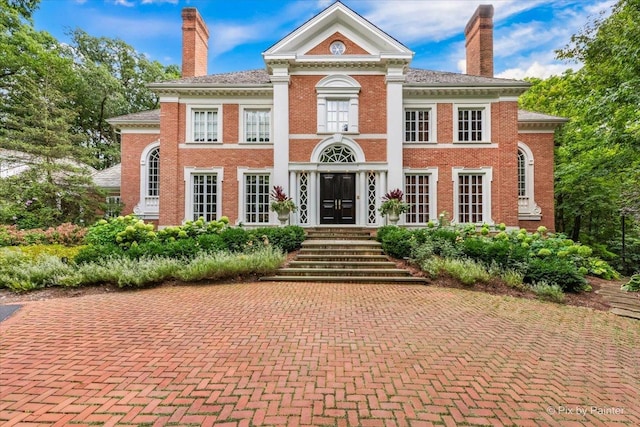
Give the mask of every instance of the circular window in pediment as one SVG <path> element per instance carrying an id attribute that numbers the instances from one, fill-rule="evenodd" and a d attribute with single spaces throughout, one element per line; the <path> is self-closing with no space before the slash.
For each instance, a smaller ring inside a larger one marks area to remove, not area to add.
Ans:
<path id="1" fill-rule="evenodd" d="M 330 46 L 330 52 L 334 55 L 341 55 L 345 53 L 346 47 L 342 41 L 334 41 Z"/>

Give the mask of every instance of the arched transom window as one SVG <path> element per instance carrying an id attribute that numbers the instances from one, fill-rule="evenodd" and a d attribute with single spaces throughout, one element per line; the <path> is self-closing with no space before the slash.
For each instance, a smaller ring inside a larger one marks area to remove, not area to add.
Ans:
<path id="1" fill-rule="evenodd" d="M 319 160 L 322 163 L 352 163 L 356 162 L 356 156 L 350 148 L 343 145 L 331 145 L 324 150 L 321 154 Z"/>

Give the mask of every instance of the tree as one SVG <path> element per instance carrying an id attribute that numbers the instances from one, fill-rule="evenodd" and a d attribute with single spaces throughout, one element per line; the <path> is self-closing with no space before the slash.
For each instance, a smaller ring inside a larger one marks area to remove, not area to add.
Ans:
<path id="1" fill-rule="evenodd" d="M 3 106 L 4 130 L 0 136 L 3 148 L 12 150 L 4 153 L 13 153 L 15 161 L 29 166 L 28 170 L 19 175 L 3 179 L 0 183 L 0 222 L 15 223 L 24 228 L 41 227 L 67 222 L 92 221 L 99 206 L 98 190 L 93 187 L 89 169 L 85 163 L 87 159 L 86 152 L 78 143 L 79 136 L 69 131 L 76 116 L 71 99 L 58 88 L 68 86 L 70 62 L 55 52 L 40 58 L 41 63 L 37 68 L 14 75 L 8 88 L 11 95 Z"/>
<path id="2" fill-rule="evenodd" d="M 159 98 L 146 87 L 150 82 L 179 78 L 178 66 L 164 66 L 156 61 L 151 61 L 121 40 L 102 37 L 94 37 L 79 28 L 70 33 L 72 37 L 72 49 L 78 78 L 75 89 L 77 102 L 80 108 L 75 125 L 75 131 L 84 135 L 84 144 L 93 154 L 94 160 L 91 164 L 98 168 L 108 167 L 119 161 L 120 146 L 115 131 L 106 121 L 110 117 L 158 108 Z"/>
<path id="3" fill-rule="evenodd" d="M 640 200 L 635 189 L 639 187 L 640 167 L 640 0 L 619 0 L 609 17 L 600 16 L 585 27 L 583 32 L 572 37 L 570 45 L 557 52 L 559 58 L 585 64 L 580 70 L 544 80 L 532 80 L 533 86 L 520 100 L 523 108 L 569 117 L 570 121 L 556 134 L 556 227 L 573 237 L 591 243 L 618 244 L 621 213 L 629 214 L 640 211 Z"/>

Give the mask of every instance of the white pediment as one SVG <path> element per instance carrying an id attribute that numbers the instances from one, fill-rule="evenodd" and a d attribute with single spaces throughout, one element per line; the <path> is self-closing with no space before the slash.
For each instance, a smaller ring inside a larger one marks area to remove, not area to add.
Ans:
<path id="1" fill-rule="evenodd" d="M 393 60 L 410 61 L 414 53 L 401 43 L 340 2 L 336 2 L 286 36 L 263 53 L 263 57 L 267 63 L 281 60 L 298 62 L 326 60 L 339 61 L 351 61 L 355 58 L 368 61 Z M 339 33 L 366 52 L 351 56 L 348 51 L 343 55 L 332 55 L 328 50 L 326 55 L 321 54 L 308 55 L 307 53 L 320 44 L 336 33 Z"/>

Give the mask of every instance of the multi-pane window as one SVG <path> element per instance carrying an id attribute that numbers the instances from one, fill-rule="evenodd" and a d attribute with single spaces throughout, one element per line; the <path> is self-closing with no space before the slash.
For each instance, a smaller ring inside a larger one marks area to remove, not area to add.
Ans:
<path id="1" fill-rule="evenodd" d="M 430 175 L 421 175 L 414 174 L 405 176 L 405 200 L 410 206 L 405 215 L 405 219 L 407 223 L 416 224 L 422 224 L 426 223 L 430 220 L 429 216 L 430 208 L 429 200 L 430 190 Z"/>
<path id="2" fill-rule="evenodd" d="M 216 220 L 217 214 L 217 200 L 218 196 L 217 191 L 217 174 L 208 173 L 206 174 L 195 174 L 191 175 L 192 181 L 192 202 L 193 220 L 196 220 L 202 217 L 207 221 Z"/>
<path id="3" fill-rule="evenodd" d="M 159 174 L 160 156 L 160 152 L 159 147 L 151 150 L 148 155 L 147 162 L 147 197 L 159 197 Z"/>
<path id="4" fill-rule="evenodd" d="M 349 130 L 349 100 L 327 100 L 326 106 L 327 110 L 327 132 L 345 132 Z"/>
<path id="5" fill-rule="evenodd" d="M 245 110 L 245 116 L 244 120 L 245 128 L 245 138 L 246 142 L 270 142 L 270 110 Z"/>
<path id="6" fill-rule="evenodd" d="M 405 110 L 405 142 L 430 142 L 430 110 Z"/>
<path id="7" fill-rule="evenodd" d="M 524 152 L 522 150 L 518 150 L 518 163 L 517 167 L 518 181 L 518 193 L 519 197 L 526 197 L 527 195 L 526 157 Z"/>
<path id="8" fill-rule="evenodd" d="M 458 179 L 458 223 L 482 223 L 484 220 L 484 174 L 459 174 Z"/>
<path id="9" fill-rule="evenodd" d="M 192 122 L 193 130 L 193 142 L 218 142 L 218 114 L 216 110 L 194 110 Z"/>
<path id="10" fill-rule="evenodd" d="M 247 174 L 245 177 L 245 221 L 248 223 L 269 223 L 269 208 L 270 202 L 269 198 L 270 184 L 270 176 L 267 174 Z"/>
<path id="11" fill-rule="evenodd" d="M 106 196 L 106 203 L 104 216 L 107 218 L 112 218 L 120 215 L 123 206 L 121 200 L 121 196 Z"/>
<path id="12" fill-rule="evenodd" d="M 467 109 L 460 108 L 458 111 L 458 141 L 465 142 L 474 142 L 483 140 L 483 109 Z"/>

